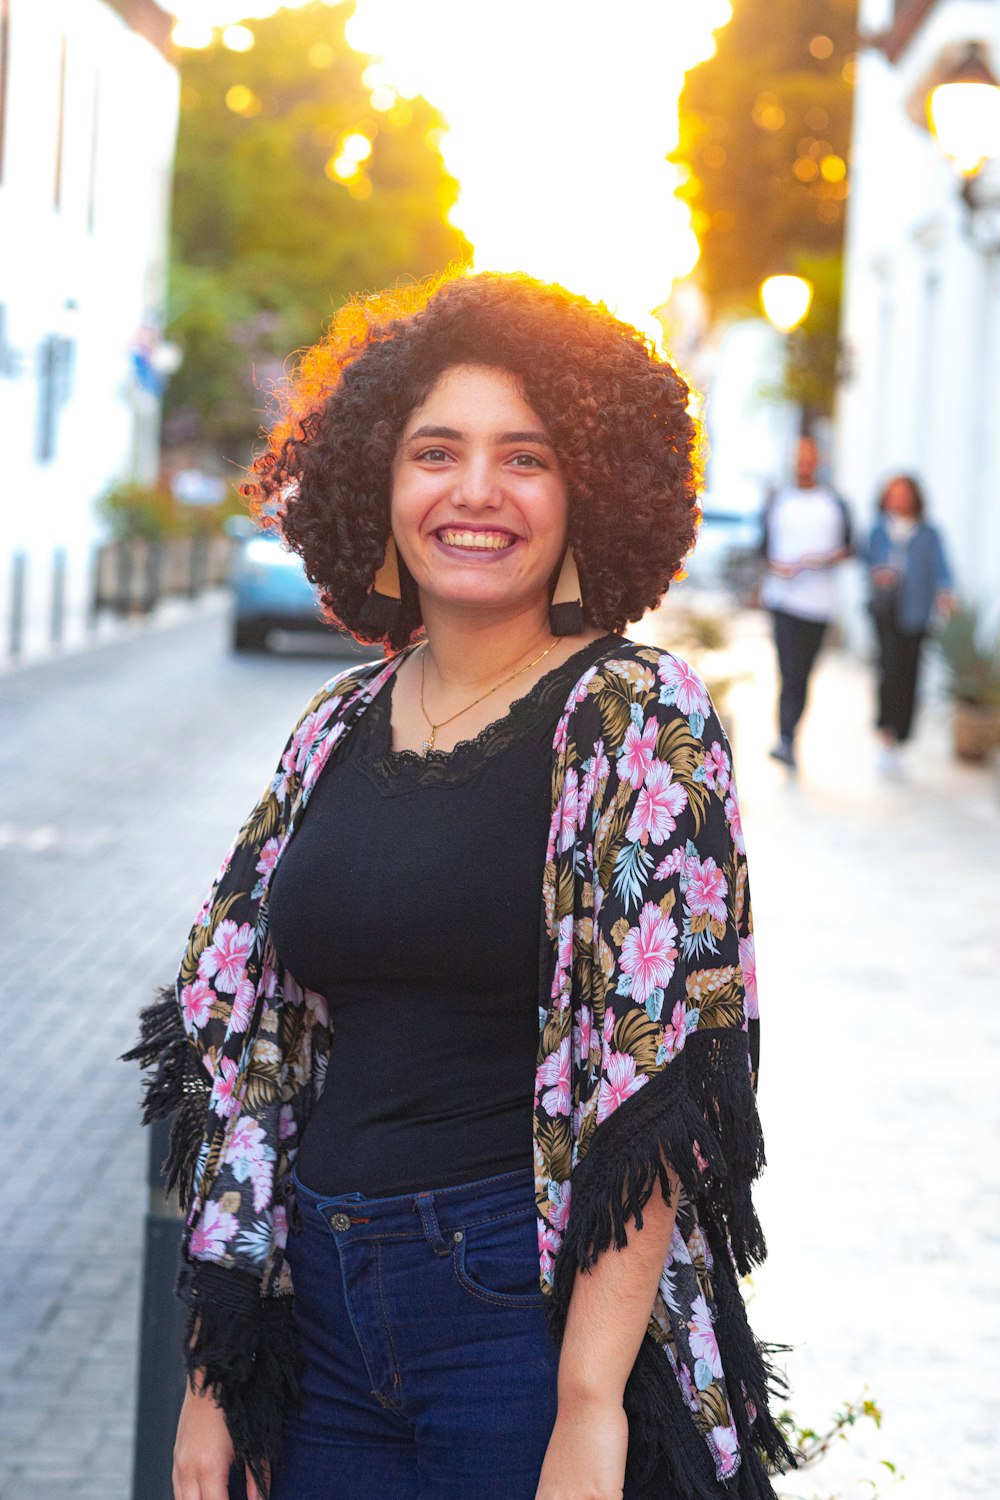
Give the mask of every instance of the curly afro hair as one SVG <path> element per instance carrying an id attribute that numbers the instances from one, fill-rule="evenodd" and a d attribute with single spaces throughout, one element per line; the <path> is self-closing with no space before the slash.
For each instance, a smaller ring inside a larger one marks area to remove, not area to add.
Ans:
<path id="1" fill-rule="evenodd" d="M 689 386 L 638 331 L 582 297 L 520 275 L 484 273 L 392 290 L 350 303 L 335 317 L 324 339 L 305 352 L 279 396 L 279 418 L 241 488 L 258 520 L 278 527 L 318 587 L 326 616 L 368 641 L 360 616 L 389 537 L 392 463 L 407 420 L 446 369 L 464 363 L 502 369 L 513 375 L 553 442 L 568 487 L 569 536 L 580 574 L 584 613 L 593 625 L 615 633 L 659 603 L 696 538 L 699 428 L 689 411 Z M 406 645 L 422 625 L 415 586 L 405 574 L 400 622 L 382 642 L 391 651 Z"/>

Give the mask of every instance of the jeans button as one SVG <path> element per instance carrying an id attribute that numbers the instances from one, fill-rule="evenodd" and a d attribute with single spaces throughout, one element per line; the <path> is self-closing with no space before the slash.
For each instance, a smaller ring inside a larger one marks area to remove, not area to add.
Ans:
<path id="1" fill-rule="evenodd" d="M 343 1213 L 337 1213 L 332 1216 L 330 1222 L 332 1228 L 336 1231 L 343 1232 L 349 1230 L 351 1223 L 349 1216 Z"/>

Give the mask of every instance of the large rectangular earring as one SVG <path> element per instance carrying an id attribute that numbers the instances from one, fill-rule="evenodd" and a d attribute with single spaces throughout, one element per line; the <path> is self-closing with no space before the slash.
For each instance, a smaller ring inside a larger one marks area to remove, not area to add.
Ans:
<path id="1" fill-rule="evenodd" d="M 359 622 L 365 633 L 377 637 L 387 637 L 398 623 L 401 609 L 401 592 L 398 555 L 394 538 L 390 532 L 387 542 L 382 563 L 376 572 L 371 589 L 360 611 Z"/>
<path id="2" fill-rule="evenodd" d="M 556 636 L 566 636 L 580 634 L 584 628 L 581 588 L 575 558 L 571 548 L 567 548 L 549 608 L 549 623 L 551 633 Z"/>

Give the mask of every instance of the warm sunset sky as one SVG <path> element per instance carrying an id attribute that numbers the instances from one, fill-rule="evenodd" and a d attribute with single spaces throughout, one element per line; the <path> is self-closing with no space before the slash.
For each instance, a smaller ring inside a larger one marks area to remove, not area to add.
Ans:
<path id="1" fill-rule="evenodd" d="M 630 320 L 657 332 L 649 315 L 670 293 L 672 280 L 692 269 L 696 248 L 686 210 L 673 195 L 677 171 L 663 159 L 676 139 L 676 102 L 684 70 L 711 50 L 711 30 L 729 18 L 730 0 L 506 0 L 503 5 L 462 0 L 360 0 L 348 32 L 353 45 L 383 61 L 387 81 L 404 94 L 422 93 L 443 111 L 451 127 L 442 148 L 462 187 L 454 218 L 474 244 L 477 269 L 521 269 L 605 301 Z M 174 0 L 180 23 L 177 39 L 197 40 L 195 23 L 225 25 L 278 9 L 270 0 Z"/>

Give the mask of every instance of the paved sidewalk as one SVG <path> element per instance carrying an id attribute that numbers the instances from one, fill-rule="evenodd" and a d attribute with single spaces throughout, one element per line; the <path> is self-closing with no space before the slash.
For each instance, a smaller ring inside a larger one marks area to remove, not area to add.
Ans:
<path id="1" fill-rule="evenodd" d="M 930 689 L 904 783 L 888 783 L 876 777 L 870 724 L 871 678 L 861 663 L 836 653 L 822 659 L 800 745 L 801 773 L 795 781 L 765 756 L 774 736 L 772 658 L 762 615 L 743 620 L 736 653 L 751 677 L 731 694 L 737 763 L 754 901 L 763 1031 L 760 1099 L 771 1163 L 758 1198 L 772 1254 L 756 1280 L 755 1322 L 763 1334 L 796 1346 L 787 1362 L 799 1419 L 821 1429 L 835 1409 L 868 1386 L 886 1412 L 881 1433 L 866 1422 L 829 1465 L 782 1488 L 790 1495 L 871 1496 L 859 1477 L 889 1479 L 877 1461 L 889 1459 L 907 1476 L 900 1500 L 985 1500 L 996 1496 L 1000 1455 L 1000 825 L 1000 788 L 995 773 L 962 766 L 951 755 L 949 706 Z"/>
<path id="2" fill-rule="evenodd" d="M 823 660 L 802 745 L 803 773 L 796 783 L 766 758 L 772 715 L 771 657 L 759 617 L 740 622 L 733 658 L 750 676 L 732 692 L 732 716 L 757 925 L 764 1032 L 761 1101 L 772 1161 L 759 1198 L 773 1256 L 757 1279 L 755 1321 L 764 1332 L 791 1342 L 796 1411 L 817 1426 L 867 1383 L 887 1410 L 882 1434 L 863 1432 L 830 1468 L 787 1488 L 788 1494 L 862 1496 L 852 1481 L 888 1457 L 908 1474 L 904 1500 L 983 1500 L 994 1495 L 1000 1447 L 1000 1299 L 997 1295 L 1000 1187 L 995 1146 L 1000 1105 L 1000 926 L 997 922 L 999 811 L 990 776 L 952 764 L 944 729 L 927 713 L 908 783 L 887 786 L 873 777 L 865 671 L 837 654 Z M 0 1294 L 0 1500 L 128 1500 L 146 1142 L 136 1127 L 137 1078 L 113 1059 L 131 1042 L 137 1004 L 174 966 L 188 923 L 240 818 L 261 787 L 294 714 L 332 667 L 327 661 L 229 658 L 222 621 L 200 621 L 1 680 L 4 894 L 9 952 L 3 979 L 4 1046 L 0 1049 L 0 1112 L 6 1167 L 0 1222 L 6 1252 Z M 260 716 L 248 729 L 241 714 L 252 697 Z"/>

